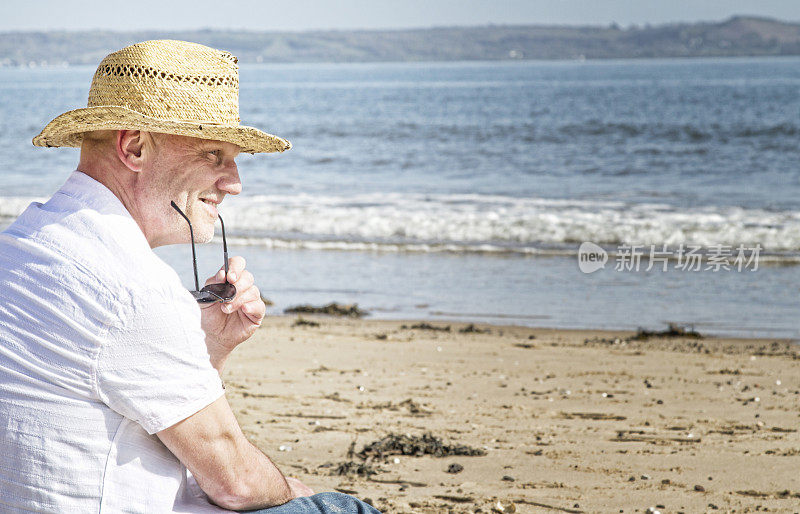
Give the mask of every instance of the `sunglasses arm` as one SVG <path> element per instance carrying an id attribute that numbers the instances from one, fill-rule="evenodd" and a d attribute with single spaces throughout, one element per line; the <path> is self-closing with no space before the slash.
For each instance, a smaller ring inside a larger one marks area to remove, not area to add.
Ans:
<path id="1" fill-rule="evenodd" d="M 228 268 L 228 253 L 226 240 L 224 223 L 222 218 L 218 213 L 218 218 L 220 221 L 222 232 L 223 243 L 224 257 L 224 263 L 225 279 L 227 282 Z"/>
<path id="2" fill-rule="evenodd" d="M 187 222 L 189 226 L 190 232 L 191 244 L 193 260 L 193 264 L 195 287 L 195 291 L 199 291 L 198 271 L 197 270 L 196 253 L 192 227 L 191 223 L 189 219 L 173 201 L 170 201 L 171 205 Z M 225 256 L 226 262 L 226 273 L 227 271 L 227 255 Z"/>

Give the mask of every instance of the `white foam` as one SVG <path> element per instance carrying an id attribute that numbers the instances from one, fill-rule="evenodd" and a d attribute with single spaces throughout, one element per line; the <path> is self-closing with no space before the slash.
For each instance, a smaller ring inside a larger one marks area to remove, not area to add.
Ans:
<path id="1" fill-rule="evenodd" d="M 696 244 L 707 246 L 722 244 L 760 244 L 767 251 L 800 251 L 800 211 L 771 211 L 733 207 L 707 207 L 682 209 L 663 204 L 630 204 L 616 201 L 605 202 L 481 195 L 431 195 L 390 193 L 340 197 L 303 194 L 291 196 L 259 196 L 236 199 L 223 206 L 227 224 L 256 238 L 299 241 L 310 238 L 349 244 L 372 243 L 384 245 L 452 245 L 465 249 L 479 245 L 513 251 L 523 248 L 572 245 L 585 240 L 603 244 Z M 308 247 L 318 242 L 298 243 Z"/>
<path id="2" fill-rule="evenodd" d="M 680 244 L 717 245 L 760 244 L 766 253 L 778 254 L 775 259 L 793 263 L 800 254 L 800 210 L 775 211 L 716 206 L 677 208 L 666 204 L 571 200 L 472 194 L 436 195 L 390 193 L 338 196 L 305 194 L 246 196 L 227 199 L 221 209 L 234 243 L 286 248 L 404 252 L 461 252 L 512 253 L 531 255 L 571 254 L 582 241 L 591 241 L 608 247 L 619 244 L 676 246 Z M 34 198 L 0 197 L 0 218 L 10 219 L 18 215 Z"/>

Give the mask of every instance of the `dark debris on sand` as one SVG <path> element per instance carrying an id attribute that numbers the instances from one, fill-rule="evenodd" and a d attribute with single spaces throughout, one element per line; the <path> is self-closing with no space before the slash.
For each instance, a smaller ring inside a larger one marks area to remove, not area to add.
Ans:
<path id="1" fill-rule="evenodd" d="M 382 459 L 391 455 L 403 455 L 416 456 L 431 455 L 437 457 L 441 457 L 458 455 L 463 456 L 483 456 L 487 454 L 484 450 L 456 444 L 448 445 L 430 433 L 423 434 L 422 436 L 400 435 L 392 433 L 379 440 L 364 446 L 362 450 L 357 454 L 361 459 Z"/>
<path id="2" fill-rule="evenodd" d="M 451 328 L 449 325 L 444 327 L 440 326 L 435 326 L 428 323 L 421 323 L 409 326 L 405 325 L 401 325 L 400 329 L 407 330 L 407 329 L 422 330 L 437 331 L 450 332 Z"/>
<path id="3" fill-rule="evenodd" d="M 320 325 L 318 322 L 307 320 L 301 317 L 298 317 L 296 321 L 292 324 L 292 327 L 301 326 L 315 327 L 319 327 Z"/>
<path id="4" fill-rule="evenodd" d="M 638 341 L 643 341 L 652 337 L 665 338 L 683 338 L 700 339 L 704 337 L 692 327 L 688 328 L 674 323 L 669 323 L 667 330 L 657 331 L 651 331 L 641 328 L 638 329 L 636 335 L 630 338 L 631 340 Z"/>
<path id="5" fill-rule="evenodd" d="M 330 467 L 330 475 L 337 476 L 352 476 L 369 477 L 373 475 L 377 475 L 381 470 L 366 463 L 360 463 L 352 461 L 345 461 L 335 465 L 332 464 L 320 466 L 323 467 Z"/>
<path id="6" fill-rule="evenodd" d="M 624 348 L 630 350 L 654 349 L 684 353 L 701 353 L 705 354 L 718 353 L 730 355 L 744 355 L 778 357 L 783 357 L 795 360 L 800 360 L 800 350 L 796 344 L 789 340 L 765 342 L 727 341 L 723 339 L 709 338 L 686 335 L 695 331 L 684 331 L 682 335 L 663 336 L 663 332 L 647 332 L 646 336 L 635 336 L 601 337 L 584 338 L 583 346 Z"/>
<path id="7" fill-rule="evenodd" d="M 477 327 L 473 324 L 470 324 L 458 330 L 458 332 L 464 334 L 468 333 L 483 334 L 487 334 L 491 332 L 489 328 L 483 329 Z"/>
<path id="8" fill-rule="evenodd" d="M 390 402 L 376 403 L 371 404 L 367 403 L 362 403 L 357 406 L 358 409 L 364 409 L 368 408 L 378 410 L 387 410 L 394 411 L 407 410 L 411 415 L 420 417 L 424 416 L 428 416 L 433 413 L 412 399 L 409 398 L 401 402 L 397 403 Z"/>
<path id="9" fill-rule="evenodd" d="M 447 473 L 454 474 L 460 473 L 464 468 L 461 464 L 455 463 L 451 463 L 453 464 L 450 464 L 446 471 Z"/>
<path id="10" fill-rule="evenodd" d="M 323 306 L 316 306 L 305 304 L 292 307 L 285 309 L 283 313 L 290 314 L 319 314 L 332 316 L 360 318 L 369 314 L 368 312 L 359 308 L 357 304 L 339 304 L 334 302 Z"/>

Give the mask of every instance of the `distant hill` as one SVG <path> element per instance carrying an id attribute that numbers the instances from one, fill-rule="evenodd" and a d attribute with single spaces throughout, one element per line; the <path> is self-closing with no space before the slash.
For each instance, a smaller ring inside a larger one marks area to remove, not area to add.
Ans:
<path id="1" fill-rule="evenodd" d="M 21 66 L 48 64 L 96 64 L 107 54 L 131 43 L 151 39 L 178 39 L 192 41 L 231 51 L 242 63 L 263 62 L 331 62 L 574 59 L 737 56 L 800 55 L 800 24 L 756 17 L 737 16 L 721 22 L 665 25 L 623 28 L 616 26 L 508 26 L 452 27 L 399 30 L 279 32 L 260 32 L 227 30 L 110 32 L 100 31 L 65 32 L 0 32 L 0 66 Z"/>

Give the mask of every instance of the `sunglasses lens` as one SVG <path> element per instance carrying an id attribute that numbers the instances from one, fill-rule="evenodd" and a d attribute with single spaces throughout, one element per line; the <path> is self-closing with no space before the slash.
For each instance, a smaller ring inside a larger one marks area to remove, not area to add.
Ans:
<path id="1" fill-rule="evenodd" d="M 195 299 L 199 302 L 203 303 L 216 302 L 231 302 L 236 295 L 236 289 L 234 285 L 227 282 L 223 283 L 210 284 L 202 288 L 199 292 L 195 293 Z"/>
<path id="2" fill-rule="evenodd" d="M 220 301 L 217 297 L 210 293 L 206 291 L 190 291 L 195 300 L 199 303 L 212 303 Z"/>

